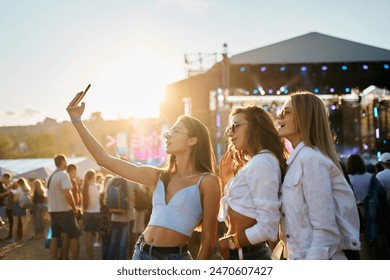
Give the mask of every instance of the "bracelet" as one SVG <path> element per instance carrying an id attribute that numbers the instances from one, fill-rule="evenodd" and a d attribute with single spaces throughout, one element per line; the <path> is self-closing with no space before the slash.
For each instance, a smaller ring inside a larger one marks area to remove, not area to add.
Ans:
<path id="1" fill-rule="evenodd" d="M 241 248 L 241 247 L 238 240 L 238 234 L 237 233 L 233 235 L 234 239 L 234 243 L 237 249 Z"/>
<path id="2" fill-rule="evenodd" d="M 81 115 L 80 117 L 74 118 L 71 119 L 71 122 L 74 123 L 81 122 Z"/>

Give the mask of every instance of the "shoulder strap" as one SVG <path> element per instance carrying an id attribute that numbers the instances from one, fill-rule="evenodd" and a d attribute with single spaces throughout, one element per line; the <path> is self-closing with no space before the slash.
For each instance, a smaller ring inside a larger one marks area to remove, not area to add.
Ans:
<path id="1" fill-rule="evenodd" d="M 59 172 L 61 170 L 56 169 L 50 176 L 47 183 L 47 189 L 49 189 L 49 187 L 51 180 L 55 173 Z"/>
<path id="2" fill-rule="evenodd" d="M 202 173 L 196 185 L 199 187 L 201 181 L 205 175 L 209 174 L 209 172 L 204 172 L 206 173 Z"/>

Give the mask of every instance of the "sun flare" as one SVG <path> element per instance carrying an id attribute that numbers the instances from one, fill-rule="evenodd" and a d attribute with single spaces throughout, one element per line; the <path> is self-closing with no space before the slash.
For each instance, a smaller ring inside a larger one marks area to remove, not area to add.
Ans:
<path id="1" fill-rule="evenodd" d="M 94 103 L 105 104 L 105 108 L 102 111 L 103 117 L 107 119 L 112 119 L 133 117 L 140 118 L 159 118 L 160 104 L 163 99 L 165 89 L 165 85 L 178 79 L 178 67 L 173 64 L 157 53 L 142 49 L 138 49 L 130 55 L 121 58 L 113 63 L 102 73 L 100 78 L 95 84 L 96 93 L 96 98 L 92 98 Z"/>

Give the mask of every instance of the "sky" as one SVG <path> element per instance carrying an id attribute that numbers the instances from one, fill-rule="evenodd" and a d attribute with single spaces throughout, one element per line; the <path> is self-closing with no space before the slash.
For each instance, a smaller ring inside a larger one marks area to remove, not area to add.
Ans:
<path id="1" fill-rule="evenodd" d="M 158 117 L 159 104 L 163 98 L 165 85 L 186 78 L 184 55 L 198 53 L 222 53 L 224 43 L 228 44 L 228 56 L 234 55 L 312 32 L 316 32 L 390 50 L 389 18 L 390 1 L 384 0 L 330 0 L 324 1 L 312 0 L 130 0 L 0 0 L 0 126 L 28 125 L 43 121 L 46 117 L 61 121 L 69 119 L 66 110 L 67 105 L 76 93 L 84 89 L 88 84 L 92 85 L 84 100 L 86 104 L 84 118 L 89 118 L 93 112 L 101 112 L 104 119 L 136 117 Z"/>

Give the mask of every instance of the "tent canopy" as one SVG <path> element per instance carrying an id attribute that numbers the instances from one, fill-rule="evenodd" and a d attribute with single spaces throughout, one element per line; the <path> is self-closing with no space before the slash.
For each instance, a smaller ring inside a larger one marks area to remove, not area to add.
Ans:
<path id="1" fill-rule="evenodd" d="M 21 177 L 28 179 L 37 179 L 37 178 L 41 179 L 45 179 L 54 171 L 44 167 L 39 167 L 39 168 L 23 173 L 13 176 L 14 179 L 23 178 Z"/>
<path id="2" fill-rule="evenodd" d="M 51 172 L 50 173 L 56 169 L 53 158 L 39 158 L 33 159 L 27 158 L 29 159 L 8 159 L 0 160 L 0 167 L 6 170 L 9 170 L 12 175 L 17 176 L 21 174 L 25 174 L 36 171 L 41 168 L 45 168 L 40 171 L 42 175 L 44 171 L 45 172 Z M 86 172 L 90 169 L 97 171 L 101 170 L 100 166 L 93 160 L 89 158 L 85 157 L 72 157 L 67 159 L 67 164 L 75 164 L 78 168 L 77 175 L 82 178 Z"/>

